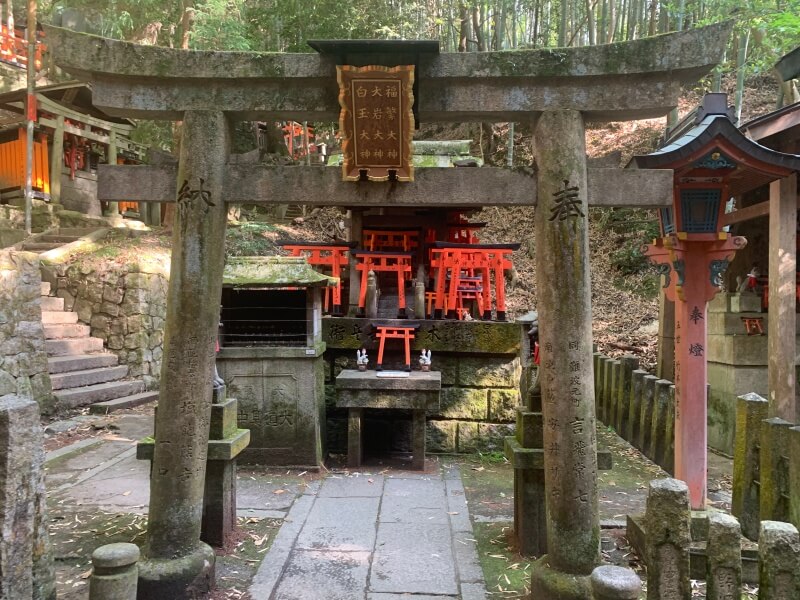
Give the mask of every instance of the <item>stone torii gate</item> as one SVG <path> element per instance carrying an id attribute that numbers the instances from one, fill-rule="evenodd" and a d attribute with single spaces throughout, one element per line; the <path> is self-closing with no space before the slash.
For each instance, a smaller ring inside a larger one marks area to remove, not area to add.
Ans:
<path id="1" fill-rule="evenodd" d="M 93 84 L 94 103 L 110 115 L 184 121 L 178 167 L 110 167 L 100 172 L 101 197 L 177 202 L 162 377 L 151 482 L 148 539 L 140 569 L 139 598 L 187 598 L 213 581 L 214 554 L 199 541 L 218 302 L 224 257 L 225 203 L 284 202 L 289 195 L 314 203 L 354 207 L 418 205 L 458 208 L 489 205 L 538 205 L 535 221 L 540 302 L 545 457 L 549 552 L 532 567 L 532 594 L 539 599 L 589 598 L 588 575 L 600 563 L 588 235 L 588 205 L 665 207 L 671 200 L 671 172 L 587 169 L 584 123 L 662 117 L 676 105 L 682 85 L 693 83 L 720 61 L 732 24 L 725 23 L 686 32 L 599 47 L 450 54 L 421 57 L 416 74 L 419 121 L 534 121 L 536 174 L 498 169 L 420 169 L 414 183 L 344 183 L 335 169 L 228 165 L 231 120 L 336 121 L 339 111 L 334 59 L 313 54 L 269 54 L 193 51 L 144 46 L 46 28 L 59 67 Z M 317 190 L 312 199 L 296 190 Z"/>

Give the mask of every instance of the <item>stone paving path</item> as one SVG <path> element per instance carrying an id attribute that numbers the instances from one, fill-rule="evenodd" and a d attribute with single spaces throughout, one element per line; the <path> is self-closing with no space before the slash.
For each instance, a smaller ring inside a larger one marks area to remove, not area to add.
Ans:
<path id="1" fill-rule="evenodd" d="M 416 600 L 459 598 L 466 600 L 486 599 L 485 588 L 460 475 L 457 467 L 445 467 L 441 473 L 398 472 L 372 475 L 364 473 L 330 475 L 318 486 L 311 486 L 295 500 L 270 550 L 263 560 L 250 588 L 252 598 L 276 600 L 357 600 L 397 600 L 411 596 Z"/>

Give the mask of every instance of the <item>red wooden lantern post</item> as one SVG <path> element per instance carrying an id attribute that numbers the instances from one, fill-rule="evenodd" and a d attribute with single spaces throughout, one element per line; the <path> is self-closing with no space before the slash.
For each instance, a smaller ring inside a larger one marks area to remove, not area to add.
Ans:
<path id="1" fill-rule="evenodd" d="M 667 267 L 659 270 L 668 277 L 666 296 L 675 303 L 675 476 L 686 482 L 689 487 L 692 508 L 699 511 L 705 508 L 707 481 L 707 365 L 706 361 L 707 303 L 719 290 L 716 282 L 735 252 L 747 245 L 744 238 L 723 233 L 704 233 L 690 234 L 683 232 L 665 235 L 646 247 L 646 254 L 655 263 Z"/>

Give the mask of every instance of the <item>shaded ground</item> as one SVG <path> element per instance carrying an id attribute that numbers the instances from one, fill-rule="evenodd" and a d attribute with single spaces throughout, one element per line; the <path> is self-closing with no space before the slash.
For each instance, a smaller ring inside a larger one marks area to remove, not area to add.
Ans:
<path id="1" fill-rule="evenodd" d="M 87 599 L 91 552 L 100 545 L 121 541 L 137 543 L 143 542 L 149 493 L 149 463 L 135 460 L 135 440 L 152 433 L 152 406 L 105 417 L 101 428 L 80 424 L 78 436 L 64 432 L 50 436 L 47 470 L 48 504 L 51 533 L 56 555 L 59 599 L 83 600 Z M 319 474 L 292 470 L 239 467 L 237 482 L 239 532 L 228 548 L 218 552 L 217 589 L 211 597 L 215 600 L 249 598 L 246 591 L 258 566 L 298 498 L 316 493 L 322 478 L 343 478 L 351 480 L 390 477 L 396 465 L 382 464 L 357 472 L 337 468 L 335 459 L 329 465 L 338 470 Z M 519 598 L 524 596 L 530 562 L 516 553 L 513 542 L 513 469 L 499 453 L 484 455 L 441 456 L 430 461 L 431 473 L 446 473 L 456 466 L 460 472 L 489 598 Z M 648 481 L 667 475 L 611 431 L 600 428 L 597 440 L 612 452 L 614 469 L 600 473 L 599 502 L 604 560 L 643 571 L 638 559 L 630 550 L 623 527 L 626 514 L 644 512 Z M 716 507 L 729 507 L 731 461 L 724 457 L 709 455 L 709 493 Z M 695 593 L 702 598 L 704 586 L 698 583 Z"/>

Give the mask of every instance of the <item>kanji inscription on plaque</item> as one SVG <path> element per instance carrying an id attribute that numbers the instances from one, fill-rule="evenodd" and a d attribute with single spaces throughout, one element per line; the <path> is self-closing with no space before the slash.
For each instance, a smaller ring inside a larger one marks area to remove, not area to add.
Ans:
<path id="1" fill-rule="evenodd" d="M 339 83 L 340 117 L 340 132 L 342 136 L 343 160 L 343 180 L 348 181 L 360 180 L 364 171 L 370 181 L 385 181 L 393 177 L 400 181 L 413 181 L 412 149 L 411 145 L 414 122 L 412 109 L 413 97 L 414 65 L 391 67 L 377 66 L 356 67 L 345 65 L 337 67 L 337 78 Z"/>

